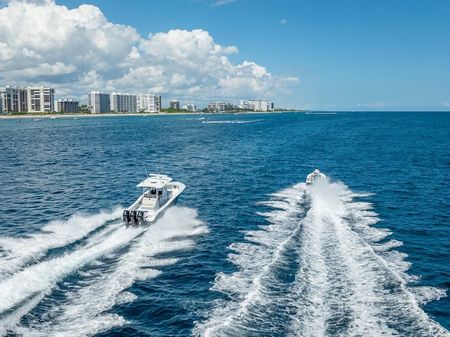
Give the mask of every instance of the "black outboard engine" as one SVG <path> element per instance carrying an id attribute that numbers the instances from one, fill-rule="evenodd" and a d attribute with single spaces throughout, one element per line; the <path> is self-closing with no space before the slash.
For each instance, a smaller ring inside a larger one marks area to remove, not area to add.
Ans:
<path id="1" fill-rule="evenodd" d="M 123 221 L 128 224 L 130 221 L 130 214 L 129 210 L 124 210 L 123 213 Z"/>
<path id="2" fill-rule="evenodd" d="M 138 224 L 137 212 L 135 211 L 131 211 L 130 214 L 131 220 L 136 224 Z"/>
<path id="3" fill-rule="evenodd" d="M 137 219 L 140 224 L 144 223 L 144 212 L 142 211 L 138 211 L 137 214 Z"/>

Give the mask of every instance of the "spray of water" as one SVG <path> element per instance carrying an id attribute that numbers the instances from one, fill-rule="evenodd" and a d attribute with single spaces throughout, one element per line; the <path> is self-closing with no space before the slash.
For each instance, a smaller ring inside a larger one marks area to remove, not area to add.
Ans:
<path id="1" fill-rule="evenodd" d="M 365 196 L 352 193 L 344 184 L 322 181 L 307 189 L 303 183 L 274 196 L 269 204 L 277 208 L 266 215 L 270 223 L 260 230 L 248 232 L 243 243 L 231 245 L 230 261 L 238 266 L 238 271 L 229 275 L 219 274 L 212 289 L 222 292 L 232 298 L 218 303 L 205 322 L 199 323 L 194 331 L 197 335 L 212 336 L 272 336 L 276 335 L 303 336 L 449 336 L 448 332 L 427 316 L 420 306 L 423 301 L 435 299 L 445 294 L 439 289 L 410 287 L 415 278 L 407 275 L 409 264 L 404 260 L 405 255 L 393 250 L 402 243 L 386 239 L 391 233 L 387 230 L 373 226 L 379 221 L 369 202 L 354 200 Z M 416 297 L 415 293 L 421 293 L 420 300 Z"/>
<path id="2" fill-rule="evenodd" d="M 122 255 L 108 273 L 87 272 L 84 276 L 88 284 L 70 293 L 66 294 L 67 300 L 62 304 L 51 309 L 58 314 L 55 319 L 45 323 L 40 322 L 32 323 L 31 327 L 18 327 L 16 331 L 25 336 L 72 336 L 76 335 L 89 336 L 108 330 L 115 326 L 126 324 L 126 320 L 117 315 L 106 312 L 115 305 L 134 300 L 134 295 L 126 291 L 136 280 L 149 279 L 157 276 L 162 272 L 158 269 L 163 266 L 176 263 L 177 258 L 157 258 L 159 254 L 189 249 L 193 247 L 197 236 L 204 234 L 208 232 L 206 225 L 198 219 L 196 211 L 189 208 L 174 207 L 168 210 L 162 219 L 150 227 L 136 240 L 128 251 Z"/>
<path id="3" fill-rule="evenodd" d="M 116 208 L 112 211 L 104 211 L 94 215 L 75 214 L 66 221 L 54 221 L 43 227 L 40 232 L 22 238 L 8 237 L 0 237 L 0 246 L 2 263 L 0 265 L 0 280 L 15 273 L 28 263 L 32 261 L 36 261 L 43 256 L 51 249 L 65 246 L 76 241 L 81 239 L 107 222 L 116 219 L 120 216 L 121 212 L 119 208 Z"/>

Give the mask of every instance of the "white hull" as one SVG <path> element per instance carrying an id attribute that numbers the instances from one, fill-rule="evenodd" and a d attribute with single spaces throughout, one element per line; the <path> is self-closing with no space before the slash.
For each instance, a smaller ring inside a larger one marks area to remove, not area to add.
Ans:
<path id="1" fill-rule="evenodd" d="M 145 192 L 129 207 L 125 210 L 123 218 L 126 223 L 139 225 L 142 224 L 149 224 L 154 222 L 170 207 L 176 204 L 180 195 L 184 191 L 185 187 L 184 183 L 176 182 L 169 182 L 165 187 L 169 195 L 168 199 L 164 200 L 157 199 L 153 202 L 156 203 L 150 207 L 149 206 L 144 199 L 146 197 Z M 127 220 L 125 217 L 125 212 L 129 210 L 129 217 Z"/>

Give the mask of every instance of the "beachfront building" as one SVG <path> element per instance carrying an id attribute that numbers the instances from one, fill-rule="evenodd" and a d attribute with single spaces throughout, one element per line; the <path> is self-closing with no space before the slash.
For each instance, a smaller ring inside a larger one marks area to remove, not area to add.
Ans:
<path id="1" fill-rule="evenodd" d="M 4 113 L 3 112 L 3 103 L 1 97 L 0 99 L 0 114 Z"/>
<path id="2" fill-rule="evenodd" d="M 265 112 L 274 110 L 274 103 L 264 99 L 253 99 L 251 100 L 241 100 L 239 105 L 238 106 L 239 108 L 243 110 L 260 111 Z"/>
<path id="3" fill-rule="evenodd" d="M 137 95 L 137 111 L 140 112 L 150 112 L 157 113 L 161 112 L 161 97 L 162 96 L 149 93 L 147 94 L 141 94 Z"/>
<path id="4" fill-rule="evenodd" d="M 54 89 L 46 87 L 29 87 L 25 90 L 27 90 L 27 112 L 40 112 L 45 113 L 43 112 L 49 113 L 55 111 L 54 106 Z"/>
<path id="5" fill-rule="evenodd" d="M 219 102 L 211 102 L 213 103 L 209 103 L 207 109 L 210 112 L 216 112 L 216 113 L 229 111 L 233 110 L 233 106 L 231 103 Z"/>
<path id="6" fill-rule="evenodd" d="M 111 111 L 116 112 L 137 112 L 137 99 L 136 95 L 130 94 L 113 93 L 110 97 L 110 103 Z"/>
<path id="7" fill-rule="evenodd" d="M 79 111 L 79 102 L 72 99 L 59 99 L 57 102 L 57 111 L 61 113 L 78 113 Z"/>
<path id="8" fill-rule="evenodd" d="M 92 91 L 92 92 L 88 94 L 88 103 L 91 113 L 108 113 L 111 111 L 110 106 L 110 95 L 104 93 Z"/>
<path id="9" fill-rule="evenodd" d="M 24 88 L 14 87 L 10 87 L 8 86 L 0 90 L 0 98 L 3 112 L 9 112 L 7 113 L 18 112 L 28 112 L 27 105 L 27 90 Z"/>
<path id="10" fill-rule="evenodd" d="M 193 104 L 185 104 L 184 106 L 183 104 L 183 109 L 191 112 L 196 112 L 197 110 L 197 106 Z"/>
<path id="11" fill-rule="evenodd" d="M 179 110 L 180 110 L 180 102 L 176 100 L 171 100 L 170 103 L 170 109 Z"/>

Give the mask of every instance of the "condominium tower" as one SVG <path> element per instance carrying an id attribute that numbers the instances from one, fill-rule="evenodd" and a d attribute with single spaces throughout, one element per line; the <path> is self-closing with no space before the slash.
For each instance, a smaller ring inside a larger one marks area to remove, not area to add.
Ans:
<path id="1" fill-rule="evenodd" d="M 111 111 L 118 112 L 137 112 L 137 99 L 136 95 L 129 94 L 113 93 L 110 97 L 110 103 Z"/>
<path id="2" fill-rule="evenodd" d="M 137 95 L 137 111 L 140 112 L 158 112 L 158 114 L 161 110 L 161 96 L 148 93 L 150 94 L 141 94 Z"/>
<path id="3" fill-rule="evenodd" d="M 92 92 L 88 94 L 88 104 L 92 113 L 107 113 L 111 111 L 110 106 L 110 95 L 104 93 L 92 91 Z"/>
<path id="4" fill-rule="evenodd" d="M 27 103 L 27 90 L 24 88 L 14 87 L 10 87 L 8 86 L 0 90 L 0 99 L 2 102 L 2 108 L 3 112 L 28 112 Z"/>
<path id="5" fill-rule="evenodd" d="M 57 101 L 57 111 L 61 113 L 78 113 L 79 111 L 79 102 L 71 99 L 61 99 Z"/>
<path id="6" fill-rule="evenodd" d="M 27 90 L 27 104 L 28 112 L 54 112 L 54 88 L 38 87 L 28 87 Z"/>

